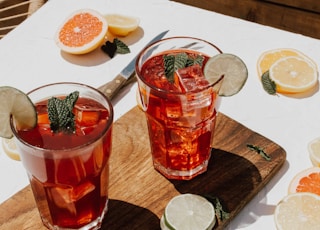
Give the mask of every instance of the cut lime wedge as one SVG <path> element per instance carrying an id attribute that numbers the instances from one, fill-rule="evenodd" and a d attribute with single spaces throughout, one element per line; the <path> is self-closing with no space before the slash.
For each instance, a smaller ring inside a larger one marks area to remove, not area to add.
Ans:
<path id="1" fill-rule="evenodd" d="M 235 55 L 226 53 L 222 53 L 214 56 L 209 59 L 206 64 L 204 68 L 204 74 L 206 78 L 210 83 L 214 83 L 219 80 L 223 76 L 224 76 L 222 84 L 218 94 L 221 96 L 230 96 L 234 95 L 240 91 L 244 85 L 247 79 L 248 75 L 248 71 L 246 66 L 244 62 L 240 58 Z"/>
<path id="2" fill-rule="evenodd" d="M 193 194 L 183 194 L 177 196 L 170 200 L 165 209 L 165 211 L 162 219 L 160 225 L 163 230 L 167 229 L 184 230 L 201 230 L 212 229 L 216 222 L 215 215 L 215 211 L 213 206 L 208 200 L 201 196 Z"/>
<path id="3" fill-rule="evenodd" d="M 28 129 L 32 128 L 36 125 L 37 121 L 37 117 L 36 110 L 32 102 L 26 94 L 19 90 L 15 88 L 7 86 L 2 86 L 0 89 L 0 136 L 6 138 L 11 138 L 13 135 L 10 125 L 10 116 L 12 115 L 15 121 L 18 128 L 21 129 Z"/>

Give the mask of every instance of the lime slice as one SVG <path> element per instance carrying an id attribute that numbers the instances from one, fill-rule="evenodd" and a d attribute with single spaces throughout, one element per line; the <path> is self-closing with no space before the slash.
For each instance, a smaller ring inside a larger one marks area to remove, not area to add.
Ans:
<path id="1" fill-rule="evenodd" d="M 15 137 L 9 139 L 5 138 L 2 138 L 2 146 L 4 151 L 7 155 L 10 158 L 14 160 L 20 161 L 20 155 L 18 151 L 17 147 L 15 143 Z"/>
<path id="2" fill-rule="evenodd" d="M 226 53 L 222 53 L 214 56 L 209 59 L 204 68 L 204 74 L 207 80 L 211 83 L 217 82 L 222 76 L 224 76 L 221 87 L 219 91 L 219 96 L 231 96 L 237 93 L 241 90 L 245 83 L 248 77 L 248 71 L 246 66 L 244 62 L 240 58 L 235 55 Z"/>
<path id="3" fill-rule="evenodd" d="M 214 208 L 212 204 L 208 200 L 201 196 L 192 194 L 183 194 L 177 196 L 170 200 L 165 209 L 161 224 L 160 225 L 162 229 L 189 230 L 201 230 L 212 229 L 216 221 Z"/>
<path id="4" fill-rule="evenodd" d="M 10 125 L 10 115 L 12 115 L 15 120 L 16 124 L 19 129 L 28 129 L 32 128 L 36 125 L 37 121 L 37 116 L 35 108 L 32 102 L 26 94 L 19 90 L 15 88 L 7 86 L 2 86 L 0 89 L 0 136 L 6 138 L 10 138 L 13 136 L 12 131 Z"/>

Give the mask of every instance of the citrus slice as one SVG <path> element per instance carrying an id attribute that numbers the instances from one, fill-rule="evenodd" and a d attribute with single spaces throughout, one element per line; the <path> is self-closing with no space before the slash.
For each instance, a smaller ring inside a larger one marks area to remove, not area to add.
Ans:
<path id="1" fill-rule="evenodd" d="M 19 129 L 27 129 L 32 128 L 36 125 L 37 121 L 37 115 L 36 110 L 32 102 L 26 94 L 19 90 L 15 88 L 7 86 L 2 86 L 0 89 L 0 136 L 6 138 L 10 138 L 13 136 L 12 131 L 10 125 L 10 116 L 12 115 L 15 120 L 16 124 Z"/>
<path id="2" fill-rule="evenodd" d="M 163 229 L 188 230 L 199 230 L 212 229 L 215 224 L 215 213 L 213 205 L 209 201 L 203 197 L 198 195 L 192 194 L 183 194 L 177 196 L 170 200 L 165 209 L 161 224 Z"/>
<path id="3" fill-rule="evenodd" d="M 247 79 L 248 75 L 248 71 L 246 66 L 244 62 L 238 57 L 232 54 L 223 53 L 214 56 L 209 59 L 205 65 L 204 70 L 204 74 L 207 80 L 211 83 L 217 82 L 222 76 L 224 76 L 221 87 L 219 91 L 219 96 L 231 96 L 237 93 L 241 90 L 245 83 Z"/>
<path id="4" fill-rule="evenodd" d="M 258 76 L 261 77 L 263 73 L 264 73 L 269 70 L 272 65 L 273 64 L 277 61 L 283 58 L 293 56 L 300 57 L 305 59 L 309 61 L 315 66 L 316 66 L 315 62 L 306 55 L 299 51 L 294 49 L 288 48 L 281 48 L 277 49 L 274 49 L 266 51 L 260 55 L 257 62 L 257 66 Z"/>
<path id="5" fill-rule="evenodd" d="M 55 36 L 55 41 L 58 46 L 62 50 L 68 53 L 75 54 L 83 54 L 92 51 L 102 44 L 105 38 L 108 28 L 108 24 L 106 19 L 98 12 L 91 9 L 82 9 L 72 13 L 71 15 L 67 17 L 60 27 L 58 29 Z"/>
<path id="6" fill-rule="evenodd" d="M 289 193 L 306 192 L 310 192 L 315 194 L 320 195 L 320 168 L 318 167 L 311 167 L 300 172 L 291 180 L 288 191 Z"/>
<path id="7" fill-rule="evenodd" d="M 138 28 L 140 21 L 140 19 L 136 17 L 129 16 L 118 14 L 107 14 L 105 17 L 108 23 L 109 28 L 108 28 L 111 33 L 118 36 L 126 36 L 131 32 L 132 32 Z"/>
<path id="8" fill-rule="evenodd" d="M 20 161 L 20 155 L 17 149 L 15 142 L 15 137 L 9 139 L 5 138 L 2 138 L 2 146 L 4 151 L 7 155 L 10 158 L 14 160 Z"/>
<path id="9" fill-rule="evenodd" d="M 320 223 L 320 196 L 310 193 L 293 193 L 295 194 L 290 194 L 284 197 L 277 205 L 275 209 L 274 215 L 274 219 L 276 226 L 278 230 L 306 229 L 319 229 Z"/>
<path id="10" fill-rule="evenodd" d="M 308 145 L 309 157 L 314 167 L 320 167 L 320 137 L 311 141 Z"/>
<path id="11" fill-rule="evenodd" d="M 271 66 L 269 70 L 269 76 L 271 80 L 275 82 L 276 86 L 276 91 L 280 93 L 299 93 L 304 92 L 314 87 L 318 81 L 318 74 L 317 70 L 312 63 L 300 57 L 296 57 L 292 56 L 293 57 L 288 57 L 280 59 Z"/>

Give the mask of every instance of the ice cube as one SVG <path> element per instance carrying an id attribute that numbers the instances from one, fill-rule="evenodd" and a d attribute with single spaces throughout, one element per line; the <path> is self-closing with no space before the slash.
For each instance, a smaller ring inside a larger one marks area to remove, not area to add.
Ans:
<path id="1" fill-rule="evenodd" d="M 180 86 L 182 86 L 182 91 L 185 92 L 196 92 L 201 90 L 207 87 L 209 83 L 206 79 L 203 73 L 202 69 L 200 65 L 195 65 L 177 70 L 176 73 L 180 82 Z"/>
<path id="2" fill-rule="evenodd" d="M 93 191 L 95 187 L 91 182 L 87 181 L 85 182 L 73 187 L 71 186 L 64 186 L 62 185 L 50 187 L 48 190 L 52 198 L 52 199 L 58 207 L 62 208 L 66 208 L 70 210 L 73 210 L 73 205 L 71 205 L 82 198 L 86 195 Z"/>

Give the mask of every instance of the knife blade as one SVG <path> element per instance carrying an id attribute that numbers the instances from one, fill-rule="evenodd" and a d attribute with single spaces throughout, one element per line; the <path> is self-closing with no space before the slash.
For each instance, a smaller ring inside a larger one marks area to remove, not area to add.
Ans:
<path id="1" fill-rule="evenodd" d="M 114 79 L 99 87 L 98 90 L 99 90 L 104 94 L 111 100 L 118 92 L 135 71 L 135 63 L 138 56 L 137 54 L 130 62 Z M 162 38 L 167 34 L 168 30 L 159 34 L 152 39 L 146 46 L 161 39 Z"/>

